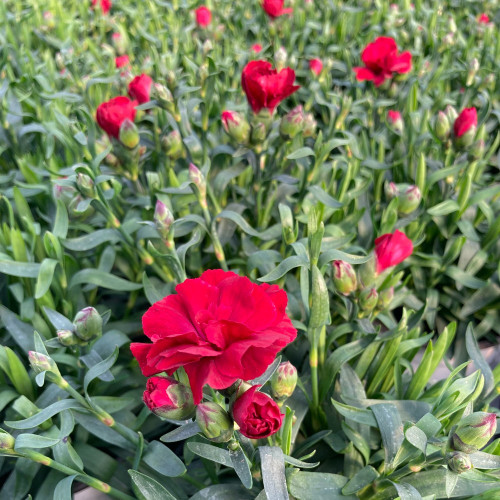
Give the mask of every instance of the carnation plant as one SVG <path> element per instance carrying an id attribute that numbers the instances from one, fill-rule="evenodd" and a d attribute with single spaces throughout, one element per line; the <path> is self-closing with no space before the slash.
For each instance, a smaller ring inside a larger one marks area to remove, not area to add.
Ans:
<path id="1" fill-rule="evenodd" d="M 256 499 L 260 500 L 497 498 L 500 494 L 500 440 L 496 438 L 500 371 L 482 349 L 498 347 L 500 228 L 499 183 L 500 107 L 497 77 L 500 61 L 499 12 L 495 1 L 320 2 L 283 0 L 186 2 L 182 0 L 47 2 L 6 0 L 0 4 L 0 189 L 0 498 L 68 499 L 87 486 L 116 499 Z"/>

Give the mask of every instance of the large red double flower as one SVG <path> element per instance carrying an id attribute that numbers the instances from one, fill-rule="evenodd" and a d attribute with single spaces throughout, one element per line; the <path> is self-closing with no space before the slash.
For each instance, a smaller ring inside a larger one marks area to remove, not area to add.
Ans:
<path id="1" fill-rule="evenodd" d="M 200 278 L 187 280 L 176 287 L 177 295 L 170 295 L 153 305 L 143 316 L 143 330 L 153 343 L 131 343 L 132 354 L 136 357 L 145 376 L 150 376 L 164 371 L 171 375 L 182 366 L 188 375 L 195 404 L 201 402 L 203 385 L 207 384 L 216 389 L 226 389 L 239 379 L 249 380 L 261 375 L 272 362 L 278 352 L 296 338 L 296 331 L 286 313 L 287 294 L 277 286 L 268 284 L 256 285 L 247 278 L 219 270 L 204 271 Z"/>
<path id="2" fill-rule="evenodd" d="M 407 73 L 411 70 L 412 64 L 412 57 L 410 52 L 404 52 L 399 55 L 395 40 L 389 37 L 378 37 L 375 41 L 367 45 L 363 52 L 361 58 L 366 67 L 355 67 L 356 77 L 359 81 L 368 80 L 372 80 L 376 86 L 380 86 L 386 79 L 392 78 L 394 72 L 402 74 Z"/>
<path id="3" fill-rule="evenodd" d="M 135 118 L 136 114 L 135 106 L 137 106 L 137 101 L 133 101 L 125 96 L 118 96 L 100 104 L 97 109 L 96 115 L 96 119 L 100 127 L 112 137 L 119 138 L 120 128 L 123 122 L 127 119 L 133 122 Z"/>
<path id="4" fill-rule="evenodd" d="M 252 110 L 257 113 L 264 108 L 272 112 L 281 101 L 295 92 L 295 91 L 301 87 L 293 85 L 295 78 L 295 73 L 293 69 L 289 68 L 284 68 L 278 73 L 276 69 L 273 69 L 271 63 L 260 60 L 249 62 L 243 70 L 241 80 L 242 86 Z"/>

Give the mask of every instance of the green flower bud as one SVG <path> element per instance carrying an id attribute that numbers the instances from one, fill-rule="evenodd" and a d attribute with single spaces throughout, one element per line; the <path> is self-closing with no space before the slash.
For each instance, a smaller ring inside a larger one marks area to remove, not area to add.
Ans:
<path id="1" fill-rule="evenodd" d="M 169 240 L 170 228 L 174 221 L 174 217 L 166 205 L 159 200 L 158 199 L 155 208 L 154 219 L 157 229 L 161 237 L 165 240 Z"/>
<path id="2" fill-rule="evenodd" d="M 284 139 L 290 139 L 294 137 L 302 131 L 304 127 L 305 118 L 303 108 L 301 104 L 293 109 L 288 113 L 282 117 L 279 130 L 281 135 Z"/>
<path id="3" fill-rule="evenodd" d="M 449 16 L 448 21 L 448 26 L 449 30 L 451 33 L 455 33 L 457 30 L 457 26 L 453 16 Z"/>
<path id="4" fill-rule="evenodd" d="M 476 75 L 480 67 L 479 62 L 477 58 L 473 58 L 470 62 L 469 64 L 467 77 L 466 82 L 466 86 L 471 86 L 474 81 Z"/>
<path id="5" fill-rule="evenodd" d="M 411 213 L 417 209 L 420 203 L 421 199 L 421 192 L 417 186 L 410 186 L 404 193 L 400 195 L 398 202 L 398 211 L 402 214 L 407 215 Z"/>
<path id="6" fill-rule="evenodd" d="M 135 124 L 129 119 L 125 119 L 122 123 L 120 127 L 119 135 L 119 139 L 122 144 L 129 149 L 134 149 L 138 146 L 140 139 L 138 130 Z"/>
<path id="7" fill-rule="evenodd" d="M 116 52 L 120 55 L 124 55 L 126 51 L 126 41 L 125 39 L 120 32 L 116 32 L 111 35 L 112 44 Z"/>
<path id="8" fill-rule="evenodd" d="M 450 124 L 453 123 L 454 123 L 458 116 L 458 114 L 456 110 L 453 106 L 449 105 L 447 105 L 445 109 L 445 113 L 447 117 Z"/>
<path id="9" fill-rule="evenodd" d="M 472 463 L 469 456 L 462 452 L 454 452 L 447 455 L 447 461 L 448 469 L 454 472 L 459 474 L 467 471 L 473 468 Z"/>
<path id="10" fill-rule="evenodd" d="M 365 288 L 360 294 L 358 299 L 358 303 L 360 308 L 363 312 L 370 312 L 376 307 L 378 300 L 378 294 L 375 288 Z"/>
<path id="11" fill-rule="evenodd" d="M 333 271 L 333 282 L 335 287 L 338 292 L 343 294 L 348 295 L 356 289 L 357 283 L 356 274 L 351 264 L 341 260 L 337 260 L 332 263 Z"/>
<path id="12" fill-rule="evenodd" d="M 199 80 L 200 78 L 200 83 L 203 85 L 209 75 L 209 68 L 207 63 L 202 63 L 204 64 L 201 64 L 198 70 Z"/>
<path id="13" fill-rule="evenodd" d="M 28 351 L 28 358 L 31 366 L 33 370 L 36 374 L 46 371 L 50 372 L 60 377 L 60 373 L 56 364 L 52 358 L 42 353 L 39 353 L 35 351 Z"/>
<path id="14" fill-rule="evenodd" d="M 278 72 L 282 70 L 285 67 L 288 55 L 286 49 L 282 46 L 276 51 L 275 55 L 275 59 L 276 69 Z"/>
<path id="15" fill-rule="evenodd" d="M 198 405 L 196 409 L 196 421 L 204 435 L 209 439 L 215 442 L 226 442 L 230 440 L 234 431 L 233 421 L 227 412 L 219 404 L 212 402 L 206 402 Z"/>
<path id="16" fill-rule="evenodd" d="M 251 130 L 250 125 L 243 115 L 237 112 L 231 111 L 224 111 L 221 116 L 223 126 L 227 134 L 232 138 L 239 144 L 247 144 L 250 138 L 250 132 Z"/>
<path id="17" fill-rule="evenodd" d="M 162 148 L 166 155 L 173 160 L 175 160 L 183 156 L 183 152 L 184 152 L 182 139 L 180 134 L 176 129 L 166 135 L 162 136 L 161 141 Z"/>
<path id="18" fill-rule="evenodd" d="M 13 450 L 14 448 L 15 442 L 15 438 L 11 435 L 2 429 L 0 427 L 0 450 Z"/>
<path id="19" fill-rule="evenodd" d="M 483 448 L 493 436 L 495 434 L 497 425 L 496 420 L 496 414 L 484 412 L 474 412 L 461 420 L 453 433 L 450 437 L 450 446 L 453 450 L 460 451 L 467 453 L 473 453 Z"/>
<path id="20" fill-rule="evenodd" d="M 360 283 L 364 288 L 372 284 L 376 276 L 376 260 L 373 255 L 367 262 L 362 264 L 358 269 L 358 275 Z"/>
<path id="21" fill-rule="evenodd" d="M 261 143 L 266 139 L 267 135 L 267 128 L 265 124 L 263 123 L 256 123 L 252 125 L 251 138 L 252 143 L 256 144 L 260 144 Z"/>
<path id="22" fill-rule="evenodd" d="M 453 33 L 447 33 L 442 39 L 442 44 L 440 50 L 441 51 L 443 51 L 453 46 L 455 42 Z"/>
<path id="23" fill-rule="evenodd" d="M 62 345 L 67 347 L 70 346 L 81 344 L 80 340 L 72 331 L 68 330 L 58 330 L 57 332 L 57 336 L 58 340 L 61 344 Z"/>
<path id="24" fill-rule="evenodd" d="M 63 70 L 65 69 L 65 64 L 63 54 L 62 56 L 61 52 L 57 52 L 55 56 L 55 62 L 58 69 L 62 71 Z"/>
<path id="25" fill-rule="evenodd" d="M 167 110 L 171 113 L 174 109 L 174 102 L 173 97 L 169 89 L 163 85 L 158 83 L 154 83 L 153 88 L 152 97 L 157 100 L 159 104 L 162 108 Z"/>
<path id="26" fill-rule="evenodd" d="M 146 389 L 143 395 L 143 398 L 146 405 L 154 414 L 162 418 L 177 420 L 183 420 L 189 418 L 194 414 L 195 408 L 192 394 L 190 388 L 171 377 L 154 376 L 148 379 Z"/>
<path id="27" fill-rule="evenodd" d="M 272 398 L 280 405 L 293 394 L 296 386 L 298 377 L 296 368 L 288 361 L 280 364 L 270 379 Z"/>
<path id="28" fill-rule="evenodd" d="M 87 341 L 102 336 L 102 318 L 96 309 L 92 307 L 86 307 L 77 313 L 74 319 L 75 334 L 81 339 Z"/>
<path id="29" fill-rule="evenodd" d="M 316 120 L 314 119 L 314 115 L 311 113 L 307 113 L 305 116 L 303 130 L 303 137 L 312 137 L 316 134 L 317 124 Z"/>
<path id="30" fill-rule="evenodd" d="M 206 181 L 204 176 L 202 172 L 192 163 L 190 163 L 189 168 L 189 178 L 192 183 L 198 188 L 201 198 L 204 199 L 206 198 Z"/>
<path id="31" fill-rule="evenodd" d="M 380 310 L 387 310 L 390 305 L 394 296 L 394 288 L 390 287 L 379 292 L 379 296 L 377 304 L 377 308 Z"/>
<path id="32" fill-rule="evenodd" d="M 447 115 L 443 111 L 439 111 L 436 119 L 435 126 L 435 131 L 436 135 L 441 141 L 445 141 L 449 138 L 451 130 L 450 121 Z"/>
<path id="33" fill-rule="evenodd" d="M 79 189 L 82 194 L 89 198 L 93 198 L 95 196 L 94 183 L 91 177 L 87 175 L 82 173 L 78 173 L 76 182 Z"/>
<path id="34" fill-rule="evenodd" d="M 399 195 L 399 190 L 397 186 L 394 182 L 388 182 L 386 181 L 384 185 L 384 190 L 387 200 L 391 200 Z"/>

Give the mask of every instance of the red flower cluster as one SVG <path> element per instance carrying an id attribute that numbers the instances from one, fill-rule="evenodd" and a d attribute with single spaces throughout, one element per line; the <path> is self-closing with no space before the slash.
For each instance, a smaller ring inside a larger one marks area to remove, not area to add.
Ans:
<path id="1" fill-rule="evenodd" d="M 135 107 L 138 103 L 124 96 L 120 96 L 112 99 L 99 105 L 96 114 L 96 119 L 100 127 L 112 137 L 119 138 L 120 127 L 123 122 L 127 119 L 133 122 L 135 118 L 136 112 Z"/>
<path id="2" fill-rule="evenodd" d="M 272 112 L 281 101 L 292 94 L 300 87 L 293 84 L 295 79 L 295 72 L 290 68 L 285 68 L 278 73 L 269 62 L 259 60 L 249 62 L 243 70 L 241 80 L 242 86 L 252 110 L 257 113 L 264 108 Z"/>
<path id="3" fill-rule="evenodd" d="M 131 343 L 132 354 L 137 358 L 144 376 L 150 376 L 164 371 L 171 375 L 180 367 L 184 367 L 189 379 L 195 405 L 201 401 L 203 387 L 206 383 L 215 389 L 226 389 L 239 379 L 248 380 L 260 376 L 275 358 L 276 354 L 296 337 L 296 331 L 286 313 L 287 294 L 277 286 L 268 284 L 256 285 L 247 278 L 219 270 L 209 270 L 204 272 L 200 278 L 187 280 L 176 286 L 177 295 L 169 295 L 149 308 L 143 317 L 143 330 L 153 343 Z"/>
<path id="4" fill-rule="evenodd" d="M 151 88 L 154 81 L 149 76 L 145 74 L 141 74 L 140 76 L 136 76 L 128 85 L 128 94 L 140 104 L 147 103 L 150 99 Z"/>
<path id="5" fill-rule="evenodd" d="M 240 432 L 245 436 L 251 439 L 259 439 L 268 437 L 278 431 L 281 426 L 284 417 L 275 401 L 269 395 L 256 391 L 261 386 L 253 386 L 236 399 L 232 410 L 233 418 L 240 428 Z"/>
<path id="6" fill-rule="evenodd" d="M 355 67 L 356 77 L 359 81 L 368 80 L 372 80 L 376 86 L 380 86 L 386 79 L 391 79 L 394 73 L 404 74 L 409 72 L 412 67 L 412 57 L 410 52 L 404 52 L 399 55 L 395 40 L 389 37 L 379 37 L 373 42 L 367 45 L 362 54 L 362 60 L 366 67 Z"/>
<path id="7" fill-rule="evenodd" d="M 111 0 L 91 0 L 91 5 L 94 9 L 98 4 L 103 13 L 106 14 L 110 11 L 112 4 Z"/>
<path id="8" fill-rule="evenodd" d="M 272 18 L 275 18 L 285 14 L 289 14 L 293 12 L 293 8 L 284 8 L 285 0 L 262 0 L 262 7 L 268 16 Z"/>
<path id="9" fill-rule="evenodd" d="M 459 115 L 456 119 L 453 126 L 454 133 L 455 137 L 459 138 L 467 132 L 473 127 L 477 127 L 478 120 L 477 116 L 477 112 L 476 108 L 472 107 L 470 108 L 465 108 Z"/>
<path id="10" fill-rule="evenodd" d="M 206 27 L 211 23 L 212 15 L 211 11 L 206 7 L 205 6 L 201 6 L 195 10 L 195 14 L 196 20 L 197 25 L 201 27 Z"/>
<path id="11" fill-rule="evenodd" d="M 390 267 L 397 265 L 403 261 L 413 253 L 413 246 L 412 242 L 405 234 L 398 230 L 396 230 L 393 234 L 389 233 L 382 235 L 375 240 L 376 272 L 379 273 Z"/>

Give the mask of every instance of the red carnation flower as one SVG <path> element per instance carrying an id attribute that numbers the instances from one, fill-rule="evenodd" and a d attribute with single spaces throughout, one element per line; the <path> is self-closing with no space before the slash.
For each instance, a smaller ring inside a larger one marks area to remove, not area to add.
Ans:
<path id="1" fill-rule="evenodd" d="M 393 124 L 402 119 L 401 113 L 399 111 L 389 110 L 387 116 L 389 121 Z"/>
<path id="2" fill-rule="evenodd" d="M 323 68 L 323 64 L 321 60 L 317 58 L 316 58 L 309 61 L 309 66 L 310 70 L 318 76 L 321 72 Z"/>
<path id="3" fill-rule="evenodd" d="M 490 18 L 489 17 L 486 13 L 482 13 L 478 18 L 478 22 L 481 24 L 487 24 L 490 22 Z"/>
<path id="4" fill-rule="evenodd" d="M 150 99 L 151 88 L 154 81 L 149 76 L 145 74 L 141 74 L 140 76 L 136 76 L 128 85 L 128 93 L 130 97 L 138 101 L 139 105 L 148 102 Z"/>
<path id="5" fill-rule="evenodd" d="M 121 68 L 128 65 L 130 61 L 128 55 L 123 55 L 115 58 L 115 62 L 116 68 Z"/>
<path id="6" fill-rule="evenodd" d="M 243 70 L 241 80 L 243 89 L 246 95 L 252 110 L 256 113 L 265 108 L 272 112 L 281 101 L 292 94 L 300 87 L 293 85 L 295 78 L 295 72 L 290 68 L 285 68 L 278 73 L 269 62 L 258 60 L 249 62 Z"/>
<path id="7" fill-rule="evenodd" d="M 240 428 L 240 432 L 245 436 L 251 439 L 259 439 L 268 437 L 277 432 L 281 426 L 284 417 L 275 401 L 269 395 L 256 391 L 261 386 L 253 386 L 236 399 L 232 411 L 233 418 Z"/>
<path id="8" fill-rule="evenodd" d="M 212 15 L 211 11 L 206 7 L 205 6 L 201 6 L 195 10 L 196 23 L 201 27 L 206 27 L 211 23 Z"/>
<path id="9" fill-rule="evenodd" d="M 385 80 L 391 78 L 394 73 L 404 74 L 410 72 L 412 65 L 412 57 L 410 52 L 404 52 L 398 55 L 396 42 L 391 37 L 378 37 L 375 41 L 369 44 L 364 50 L 362 54 L 362 60 L 366 67 L 355 67 L 356 77 L 359 81 L 368 80 L 372 80 L 377 87 L 381 85 Z"/>
<path id="10" fill-rule="evenodd" d="M 261 52 L 263 47 L 262 46 L 261 44 L 256 43 L 251 46 L 251 50 L 255 53 L 257 53 Z"/>
<path id="11" fill-rule="evenodd" d="M 469 108 L 465 108 L 459 115 L 456 119 L 454 123 L 454 134 L 456 138 L 460 137 L 470 130 L 473 127 L 477 127 L 478 120 L 477 115 L 477 110 L 473 107 Z"/>
<path id="12" fill-rule="evenodd" d="M 284 8 L 285 0 L 262 0 L 262 7 L 267 14 L 272 18 L 275 18 L 285 14 L 293 13 L 293 8 Z"/>
<path id="13" fill-rule="evenodd" d="M 186 280 L 176 287 L 177 294 L 167 296 L 150 307 L 143 317 L 143 330 L 153 343 L 131 343 L 131 351 L 137 359 L 144 375 L 149 376 L 165 371 L 171 376 L 179 367 L 184 367 L 190 382 L 195 404 L 201 402 L 203 385 L 207 384 L 216 389 L 227 388 L 239 379 L 248 380 L 260 376 L 272 362 L 279 351 L 296 338 L 296 331 L 286 313 L 287 294 L 276 285 L 254 284 L 248 278 L 220 270 L 207 270 L 199 278 Z"/>
<path id="14" fill-rule="evenodd" d="M 100 127 L 112 137 L 119 138 L 120 125 L 127 119 L 133 122 L 135 118 L 136 112 L 135 107 L 138 103 L 124 96 L 120 96 L 112 99 L 99 105 L 96 114 L 96 119 Z"/>
<path id="15" fill-rule="evenodd" d="M 101 10 L 104 14 L 106 14 L 110 11 L 112 4 L 111 0 L 91 0 L 91 4 L 94 9 L 98 4 L 100 6 Z"/>
<path id="16" fill-rule="evenodd" d="M 379 273 L 390 267 L 397 265 L 403 261 L 413 253 L 413 246 L 412 242 L 405 234 L 398 230 L 397 230 L 392 234 L 390 233 L 382 235 L 375 240 L 376 268 L 376 272 Z"/>

